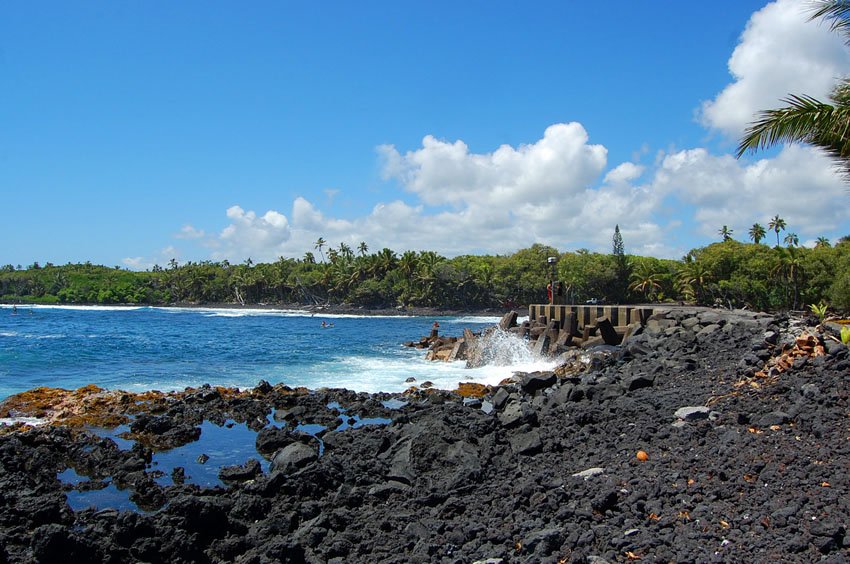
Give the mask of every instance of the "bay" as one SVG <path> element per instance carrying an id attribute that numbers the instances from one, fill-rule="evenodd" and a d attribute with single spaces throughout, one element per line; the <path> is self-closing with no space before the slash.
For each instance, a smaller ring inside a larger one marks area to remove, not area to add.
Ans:
<path id="1" fill-rule="evenodd" d="M 463 362 L 447 363 L 424 361 L 424 351 L 401 346 L 404 341 L 415 341 L 428 334 L 434 320 L 441 324 L 441 334 L 460 335 L 466 326 L 476 332 L 499 321 L 497 317 L 412 317 L 394 316 L 312 315 L 301 311 L 268 309 L 59 306 L 0 306 L 0 311 L 0 399 L 41 385 L 71 389 L 89 384 L 134 392 L 152 390 L 170 391 L 207 384 L 247 388 L 255 386 L 260 380 L 310 388 L 333 387 L 369 392 L 400 392 L 411 386 L 407 379 L 414 378 L 417 385 L 429 380 L 438 388 L 454 389 L 460 381 L 495 384 L 518 370 L 546 369 L 547 363 L 535 360 L 516 342 L 505 345 L 518 349 L 500 357 L 499 363 L 468 371 Z M 322 328 L 322 321 L 334 327 Z"/>

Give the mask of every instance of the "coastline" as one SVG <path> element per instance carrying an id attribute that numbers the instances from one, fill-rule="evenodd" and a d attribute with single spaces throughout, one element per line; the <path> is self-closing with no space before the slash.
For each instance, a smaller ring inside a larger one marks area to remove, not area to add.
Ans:
<path id="1" fill-rule="evenodd" d="M 174 394 L 125 395 L 86 388 L 62 394 L 44 388 L 16 398 L 15 411 L 77 419 L 0 435 L 0 516 L 0 561 L 56 561 L 70 554 L 79 561 L 404 562 L 613 562 L 643 559 L 650 561 L 844 561 L 850 554 L 846 517 L 850 514 L 846 415 L 850 407 L 850 354 L 831 328 L 782 315 L 682 310 L 662 313 L 615 355 L 603 355 L 585 366 L 524 374 L 497 386 L 451 391 L 421 389 L 399 394 L 369 394 L 329 388 L 310 390 L 261 383 L 243 392 L 207 386 Z M 201 442 L 207 434 L 232 439 L 251 454 L 225 461 L 207 457 Z M 96 496 L 99 490 L 126 500 L 118 509 Z M 203 485 L 190 481 L 211 472 L 222 484 Z M 192 453 L 169 463 L 165 452 Z M 112 422 L 92 420 L 98 414 Z"/>
<path id="2" fill-rule="evenodd" d="M 377 316 L 445 317 L 460 316 L 487 317 L 500 316 L 511 310 L 503 308 L 479 308 L 465 309 L 422 307 L 393 307 L 377 308 L 340 304 L 314 305 L 299 303 L 283 303 L 279 304 L 263 303 L 256 304 L 220 303 L 199 303 L 191 302 L 160 304 L 117 303 L 113 304 L 83 303 L 55 303 L 17 302 L 1 301 L 0 306 L 26 308 L 34 306 L 43 307 L 93 307 L 136 308 L 142 307 L 161 308 L 244 310 L 273 311 L 298 311 L 310 314 Z M 522 306 L 515 309 L 521 312 L 527 310 L 527 306 Z"/>

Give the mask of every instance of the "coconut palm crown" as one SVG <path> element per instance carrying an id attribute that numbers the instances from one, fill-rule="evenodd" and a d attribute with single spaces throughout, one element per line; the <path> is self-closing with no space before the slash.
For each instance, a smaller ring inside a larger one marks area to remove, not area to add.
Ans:
<path id="1" fill-rule="evenodd" d="M 762 239 L 766 237 L 766 231 L 764 227 L 759 223 L 755 223 L 750 229 L 748 233 L 750 237 L 754 242 L 755 244 L 759 244 Z"/>
<path id="2" fill-rule="evenodd" d="M 781 108 L 761 111 L 747 129 L 737 148 L 737 158 L 746 153 L 768 148 L 781 143 L 805 143 L 822 149 L 834 159 L 841 171 L 850 180 L 850 78 L 841 78 L 833 89 L 828 103 L 804 94 L 792 94 L 783 100 L 786 106 Z M 842 33 L 850 45 L 850 0 L 820 0 L 813 3 L 811 20 L 822 19 L 829 23 L 831 30 Z"/>

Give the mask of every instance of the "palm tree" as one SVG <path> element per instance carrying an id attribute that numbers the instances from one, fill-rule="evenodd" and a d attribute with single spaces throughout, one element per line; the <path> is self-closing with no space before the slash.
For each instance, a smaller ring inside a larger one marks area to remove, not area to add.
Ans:
<path id="1" fill-rule="evenodd" d="M 750 237 L 754 242 L 755 244 L 759 244 L 762 239 L 766 236 L 766 232 L 765 228 L 758 223 L 754 223 L 748 232 Z"/>
<path id="2" fill-rule="evenodd" d="M 654 302 L 657 291 L 661 288 L 660 280 L 661 278 L 661 273 L 654 270 L 648 262 L 639 262 L 636 269 L 632 274 L 631 279 L 630 290 L 643 293 L 648 302 Z"/>
<path id="3" fill-rule="evenodd" d="M 358 247 L 358 250 L 361 256 L 365 256 L 367 254 L 368 250 L 368 246 L 366 242 L 365 241 L 361 241 Z"/>
<path id="4" fill-rule="evenodd" d="M 732 239 L 732 236 L 733 230 L 728 228 L 726 225 L 723 225 L 721 229 L 717 232 L 723 237 L 723 242 L 728 241 Z"/>
<path id="5" fill-rule="evenodd" d="M 475 278 L 485 292 L 487 298 L 492 293 L 494 270 L 491 264 L 485 262 L 478 265 L 474 272 Z"/>
<path id="6" fill-rule="evenodd" d="M 827 248 L 831 247 L 831 245 L 829 239 L 823 236 L 817 238 L 815 245 L 815 248 Z"/>
<path id="7" fill-rule="evenodd" d="M 313 254 L 314 253 L 307 251 L 309 252 L 306 252 L 303 258 L 303 262 L 307 264 L 315 264 L 315 258 Z"/>
<path id="8" fill-rule="evenodd" d="M 789 233 L 784 237 L 784 242 L 790 247 L 799 245 L 799 238 L 796 233 Z"/>
<path id="9" fill-rule="evenodd" d="M 710 273 L 703 263 L 695 260 L 684 263 L 680 268 L 677 278 L 677 285 L 679 289 L 686 297 L 695 299 L 697 303 L 703 303 L 705 288 L 712 277 Z"/>
<path id="10" fill-rule="evenodd" d="M 327 242 L 326 241 L 323 237 L 319 237 L 315 243 L 313 248 L 317 249 L 322 257 L 322 261 L 324 262 L 324 255 L 322 250 L 324 246 L 325 246 Z"/>
<path id="11" fill-rule="evenodd" d="M 790 293 L 789 306 L 793 309 L 797 309 L 799 302 L 799 283 L 802 272 L 802 258 L 798 249 L 794 247 L 789 247 L 786 249 L 779 249 L 780 254 L 778 262 L 772 272 L 773 276 L 786 284 L 786 297 Z"/>
<path id="12" fill-rule="evenodd" d="M 741 157 L 745 152 L 767 148 L 780 143 L 806 143 L 825 150 L 837 163 L 841 170 L 850 178 L 850 79 L 843 77 L 833 89 L 829 97 L 832 104 L 823 102 L 807 95 L 790 95 L 782 101 L 787 105 L 781 108 L 759 112 L 757 120 L 748 127 L 737 148 L 737 156 Z M 810 19 L 821 18 L 829 22 L 831 30 L 841 32 L 850 44 L 850 3 L 846 0 L 820 0 L 814 3 L 815 8 Z"/>
<path id="13" fill-rule="evenodd" d="M 339 246 L 339 253 L 344 259 L 348 260 L 352 259 L 354 255 L 352 249 L 345 242 L 341 242 Z"/>
<path id="14" fill-rule="evenodd" d="M 400 272 L 409 280 L 418 267 L 418 259 L 416 251 L 407 250 L 403 253 L 399 260 L 398 265 Z"/>
<path id="15" fill-rule="evenodd" d="M 771 219 L 769 223 L 768 228 L 776 233 L 777 242 L 777 246 L 779 246 L 779 235 L 780 231 L 785 229 L 786 225 L 786 221 L 778 215 Z"/>
<path id="16" fill-rule="evenodd" d="M 382 273 L 384 276 L 397 265 L 397 258 L 395 252 L 388 248 L 383 248 L 377 255 Z"/>

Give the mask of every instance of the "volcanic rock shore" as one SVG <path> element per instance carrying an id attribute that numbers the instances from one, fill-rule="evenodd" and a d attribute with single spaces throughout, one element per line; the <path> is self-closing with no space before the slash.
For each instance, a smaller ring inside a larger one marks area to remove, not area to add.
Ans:
<path id="1" fill-rule="evenodd" d="M 832 328 L 811 321 L 743 312 L 673 310 L 657 317 L 623 346 L 588 351 L 553 372 L 516 375 L 513 382 L 492 388 L 465 386 L 458 392 L 413 389 L 405 395 L 359 394 L 344 390 L 296 390 L 264 383 L 246 391 L 203 388 L 176 394 L 134 395 L 91 388 L 65 393 L 43 390 L 10 398 L 0 406 L 0 416 L 36 416 L 52 422 L 36 428 L 6 428 L 0 439 L 0 562 L 459 562 L 771 562 L 850 561 L 850 357 Z M 220 470 L 224 486 L 200 487 L 183 478 L 183 469 L 175 468 L 166 486 L 151 463 L 152 453 L 197 441 L 203 421 L 226 426 L 241 422 L 256 431 L 257 456 Z M 139 510 L 71 509 L 66 495 L 71 487 L 58 478 L 71 467 L 93 489 L 112 484 L 127 492 Z M 125 448 L 91 430 L 94 424 L 127 425 Z M 367 418 L 386 424 L 360 425 Z"/>

